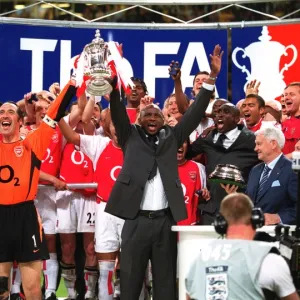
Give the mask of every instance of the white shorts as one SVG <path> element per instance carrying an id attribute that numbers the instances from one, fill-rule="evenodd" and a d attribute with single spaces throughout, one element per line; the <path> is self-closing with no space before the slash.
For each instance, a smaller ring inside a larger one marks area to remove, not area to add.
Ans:
<path id="1" fill-rule="evenodd" d="M 87 197 L 79 193 L 71 191 L 58 191 L 56 197 L 57 213 L 56 232 L 59 233 L 91 232 L 95 232 L 95 218 L 96 196 Z"/>
<path id="2" fill-rule="evenodd" d="M 42 221 L 42 224 L 45 234 L 55 234 L 56 232 L 55 228 L 56 222 L 56 190 L 51 186 L 47 187 L 44 187 L 39 189 L 37 193 L 36 198 L 34 202 Z"/>
<path id="3" fill-rule="evenodd" d="M 96 204 L 96 218 L 95 241 L 95 251 L 99 253 L 107 253 L 114 252 L 120 249 L 121 241 L 121 234 L 124 223 L 124 220 L 107 213 L 104 210 L 106 206 L 106 202 L 101 202 L 98 204 Z"/>

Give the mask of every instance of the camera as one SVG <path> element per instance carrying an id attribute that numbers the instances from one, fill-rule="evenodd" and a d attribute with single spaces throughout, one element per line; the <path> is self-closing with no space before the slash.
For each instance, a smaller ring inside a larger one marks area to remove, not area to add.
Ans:
<path id="1" fill-rule="evenodd" d="M 290 226 L 280 224 L 276 226 L 275 230 L 275 234 L 276 238 L 279 242 L 279 249 L 280 253 L 286 260 L 290 268 L 292 277 L 296 288 L 298 293 L 300 292 L 300 152 L 293 152 L 292 157 L 292 169 L 297 173 L 298 177 L 298 186 L 297 205 L 296 224 L 296 228 L 292 233 L 290 230 Z"/>

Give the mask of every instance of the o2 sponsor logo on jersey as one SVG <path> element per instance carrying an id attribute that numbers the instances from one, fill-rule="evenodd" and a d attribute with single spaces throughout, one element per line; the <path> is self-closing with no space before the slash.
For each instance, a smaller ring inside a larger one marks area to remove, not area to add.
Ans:
<path id="1" fill-rule="evenodd" d="M 300 24 L 295 25 L 287 25 L 269 26 L 245 28 L 236 28 L 232 29 L 232 63 L 232 90 L 234 91 L 232 94 L 234 104 L 245 97 L 245 92 L 246 86 L 250 81 L 255 79 L 261 82 L 259 89 L 259 95 L 266 100 L 272 100 L 280 97 L 283 92 L 285 87 L 290 83 L 294 81 L 299 81 L 300 57 L 300 40 L 294 37 L 298 35 L 300 28 Z"/>
<path id="2" fill-rule="evenodd" d="M 15 177 L 15 173 L 13 168 L 9 165 L 2 165 L 4 166 L 0 166 L 0 183 L 7 184 L 11 182 L 12 181 L 14 181 L 14 186 L 20 186 L 19 179 L 19 177 Z"/>
<path id="3" fill-rule="evenodd" d="M 117 181 L 116 180 L 122 168 L 122 166 L 116 166 L 113 168 L 112 169 L 110 173 L 110 176 L 113 181 Z"/>
<path id="4" fill-rule="evenodd" d="M 187 190 L 184 184 L 182 182 L 181 184 L 182 188 L 184 197 L 185 204 L 188 204 L 189 202 L 189 196 L 186 195 Z"/>

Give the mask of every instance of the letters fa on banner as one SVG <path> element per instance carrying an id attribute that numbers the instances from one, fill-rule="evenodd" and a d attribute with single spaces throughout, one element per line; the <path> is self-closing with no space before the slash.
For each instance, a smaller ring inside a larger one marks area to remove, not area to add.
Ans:
<path id="1" fill-rule="evenodd" d="M 149 94 L 155 98 L 155 83 L 156 79 L 165 78 L 169 78 L 169 74 L 168 70 L 169 64 L 163 65 L 156 65 L 156 60 L 158 55 L 177 55 L 181 44 L 180 42 L 144 42 L 144 79 L 147 84 Z M 44 39 L 22 38 L 20 40 L 20 50 L 32 51 L 31 91 L 39 91 L 43 89 L 44 56 L 44 52 L 55 52 L 59 40 L 53 39 Z M 182 82 L 183 90 L 188 87 L 192 87 L 193 79 L 195 74 L 191 74 L 192 69 L 195 59 L 200 69 L 210 72 L 210 66 L 203 42 L 189 42 L 181 63 Z M 72 40 L 60 40 L 60 82 L 61 86 L 65 85 L 68 81 L 70 77 L 70 71 L 73 67 L 74 60 L 76 56 L 72 57 L 71 50 L 72 44 Z M 133 75 L 133 69 L 131 63 L 124 57 L 129 69 L 129 72 Z M 218 93 L 216 90 L 216 97 L 218 97 Z"/>

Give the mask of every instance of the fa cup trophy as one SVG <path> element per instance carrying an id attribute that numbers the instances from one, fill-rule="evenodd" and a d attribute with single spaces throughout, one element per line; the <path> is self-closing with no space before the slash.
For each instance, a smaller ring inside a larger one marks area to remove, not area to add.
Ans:
<path id="1" fill-rule="evenodd" d="M 90 80 L 87 86 L 86 91 L 90 94 L 96 96 L 102 96 L 108 94 L 112 91 L 112 87 L 108 80 L 111 76 L 111 71 L 107 64 L 107 60 L 108 50 L 107 45 L 101 37 L 100 39 L 100 32 L 97 28 L 96 32 L 95 37 L 90 44 L 87 44 L 84 48 L 82 55 L 84 55 L 85 63 L 85 68 L 84 75 L 90 76 Z"/>

